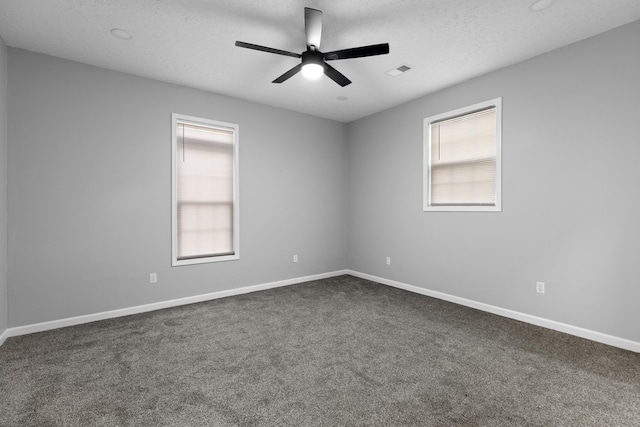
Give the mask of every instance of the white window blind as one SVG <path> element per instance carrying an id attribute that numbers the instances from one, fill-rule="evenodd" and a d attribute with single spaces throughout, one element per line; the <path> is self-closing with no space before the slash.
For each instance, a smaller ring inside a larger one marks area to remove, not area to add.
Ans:
<path id="1" fill-rule="evenodd" d="M 499 109 L 497 105 L 485 105 L 480 108 L 468 110 L 461 113 L 441 116 L 428 121 L 429 144 L 425 148 L 428 152 L 425 184 L 427 188 L 425 210 L 446 210 L 437 208 L 460 207 L 454 210 L 495 210 L 499 209 Z"/>
<path id="2" fill-rule="evenodd" d="M 174 217 L 174 261 L 186 263 L 190 260 L 212 260 L 217 257 L 229 258 L 237 255 L 236 223 L 235 160 L 235 129 L 186 120 L 176 119 L 174 127 L 175 131 L 174 158 L 175 163 L 174 176 L 175 196 Z"/>

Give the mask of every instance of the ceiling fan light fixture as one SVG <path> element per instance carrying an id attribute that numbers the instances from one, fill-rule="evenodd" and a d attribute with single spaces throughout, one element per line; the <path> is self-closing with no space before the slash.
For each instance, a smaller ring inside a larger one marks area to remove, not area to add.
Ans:
<path id="1" fill-rule="evenodd" d="M 308 79 L 317 79 L 321 77 L 324 73 L 324 67 L 322 66 L 323 60 L 322 54 L 314 48 L 307 51 L 302 54 L 302 67 L 301 71 L 304 77 Z"/>
<path id="2" fill-rule="evenodd" d="M 303 66 L 301 72 L 305 78 L 313 80 L 320 78 L 323 74 L 324 70 L 322 66 L 318 64 L 314 63 L 308 63 Z"/>

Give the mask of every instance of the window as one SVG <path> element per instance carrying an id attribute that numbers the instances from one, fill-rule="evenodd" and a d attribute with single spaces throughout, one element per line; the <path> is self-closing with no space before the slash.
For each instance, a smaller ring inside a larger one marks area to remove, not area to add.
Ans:
<path id="1" fill-rule="evenodd" d="M 424 120 L 424 211 L 501 211 L 501 97 L 483 103 L 430 117 Z"/>
<path id="2" fill-rule="evenodd" d="M 191 264 L 239 259 L 238 198 L 238 125 L 225 123 L 176 114 L 172 114 L 172 265 L 177 266 Z"/>

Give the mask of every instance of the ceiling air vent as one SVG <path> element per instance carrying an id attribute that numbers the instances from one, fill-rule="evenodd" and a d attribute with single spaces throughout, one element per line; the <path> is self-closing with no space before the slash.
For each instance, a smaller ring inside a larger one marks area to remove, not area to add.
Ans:
<path id="1" fill-rule="evenodd" d="M 391 70 L 387 71 L 386 74 L 390 76 L 395 77 L 411 69 L 411 67 L 405 64 Z"/>

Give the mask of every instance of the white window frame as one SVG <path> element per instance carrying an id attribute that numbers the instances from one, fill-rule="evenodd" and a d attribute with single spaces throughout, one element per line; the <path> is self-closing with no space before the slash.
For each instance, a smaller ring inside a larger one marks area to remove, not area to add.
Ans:
<path id="1" fill-rule="evenodd" d="M 458 211 L 467 212 L 502 212 L 502 200 L 501 196 L 502 190 L 501 144 L 502 136 L 502 98 L 498 97 L 490 100 L 425 118 L 423 132 L 423 211 L 429 211 L 452 212 Z M 431 175 L 431 123 L 469 114 L 495 106 L 496 111 L 496 196 L 495 205 L 490 206 L 472 205 L 443 205 L 431 206 L 431 187 L 430 183 Z"/>
<path id="2" fill-rule="evenodd" d="M 179 266 L 235 260 L 240 259 L 239 237 L 240 233 L 239 224 L 239 125 L 175 113 L 172 113 L 172 124 L 171 128 L 172 136 L 172 240 L 172 266 Z M 203 125 L 233 132 L 233 234 L 233 241 L 234 253 L 230 255 L 213 256 L 180 260 L 178 257 L 178 230 L 177 211 L 178 207 L 177 196 L 177 188 L 178 183 L 177 176 L 177 163 L 178 159 L 176 154 L 178 145 L 177 130 L 177 121 L 190 123 L 196 125 Z"/>

